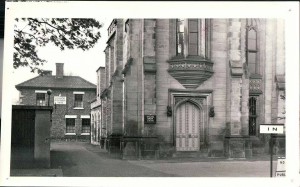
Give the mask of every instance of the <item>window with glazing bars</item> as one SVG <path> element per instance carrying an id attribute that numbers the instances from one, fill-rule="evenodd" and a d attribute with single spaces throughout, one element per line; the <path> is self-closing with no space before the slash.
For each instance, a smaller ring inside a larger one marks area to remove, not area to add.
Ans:
<path id="1" fill-rule="evenodd" d="M 177 31 L 176 35 L 177 34 L 176 38 L 177 42 L 177 46 L 176 51 L 177 55 L 182 56 L 184 55 L 184 19 L 177 19 L 176 26 Z"/>
<path id="2" fill-rule="evenodd" d="M 257 99 L 254 97 L 250 97 L 249 100 L 249 134 L 250 136 L 254 136 L 256 135 L 257 123 Z"/>
<path id="3" fill-rule="evenodd" d="M 208 58 L 210 57 L 209 52 L 210 47 L 209 43 L 210 37 L 210 29 L 211 21 L 208 19 L 177 19 L 176 22 L 176 55 L 179 56 L 189 55 L 190 56 L 202 56 Z"/>
<path id="4" fill-rule="evenodd" d="M 82 133 L 90 133 L 90 119 L 82 119 Z"/>
<path id="5" fill-rule="evenodd" d="M 45 93 L 36 93 L 36 105 L 41 106 L 46 106 L 46 104 Z"/>
<path id="6" fill-rule="evenodd" d="M 66 133 L 75 133 L 75 119 L 73 118 L 66 118 Z"/>
<path id="7" fill-rule="evenodd" d="M 84 108 L 83 107 L 83 94 L 75 94 L 75 98 L 74 107 Z"/>
<path id="8" fill-rule="evenodd" d="M 246 60 L 250 74 L 257 74 L 259 73 L 258 66 L 258 62 L 257 55 L 258 51 L 257 46 L 257 32 L 256 21 L 253 19 L 247 19 L 246 24 L 247 22 L 246 39 L 246 51 L 247 55 L 246 56 Z"/>
<path id="9" fill-rule="evenodd" d="M 198 55 L 198 45 L 199 47 L 198 40 L 198 20 L 196 19 L 189 19 L 188 22 L 188 54 L 194 56 Z"/>

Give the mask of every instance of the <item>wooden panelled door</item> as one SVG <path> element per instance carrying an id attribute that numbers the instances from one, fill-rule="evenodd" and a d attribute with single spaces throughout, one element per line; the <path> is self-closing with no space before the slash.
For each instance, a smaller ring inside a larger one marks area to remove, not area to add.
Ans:
<path id="1" fill-rule="evenodd" d="M 199 151 L 200 147 L 200 135 L 199 131 L 200 117 L 200 111 L 199 107 L 192 103 L 188 101 L 183 103 L 182 103 L 177 107 L 176 112 L 175 120 L 176 126 L 176 150 L 179 151 Z"/>

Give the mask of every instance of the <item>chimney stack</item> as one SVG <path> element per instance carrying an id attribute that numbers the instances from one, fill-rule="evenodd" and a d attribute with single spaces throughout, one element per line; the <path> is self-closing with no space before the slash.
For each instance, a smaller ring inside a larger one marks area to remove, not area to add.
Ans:
<path id="1" fill-rule="evenodd" d="M 52 76 L 52 71 L 50 70 L 44 70 L 43 73 L 43 75 L 48 76 Z"/>
<path id="2" fill-rule="evenodd" d="M 63 70 L 64 63 L 56 63 L 56 78 L 63 78 L 64 72 L 64 68 Z"/>

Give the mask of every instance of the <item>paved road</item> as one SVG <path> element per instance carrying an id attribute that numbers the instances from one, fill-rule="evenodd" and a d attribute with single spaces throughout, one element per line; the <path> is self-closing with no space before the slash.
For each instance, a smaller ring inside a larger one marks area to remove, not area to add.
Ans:
<path id="1" fill-rule="evenodd" d="M 100 150 L 98 146 L 93 146 L 87 143 L 79 142 L 51 142 L 51 168 L 61 168 L 63 172 L 63 176 L 78 177 L 143 177 L 160 177 L 158 176 L 167 177 L 171 177 L 175 175 L 157 171 L 150 169 L 146 167 L 136 165 L 129 162 L 125 160 L 110 158 L 106 152 Z"/>
<path id="2" fill-rule="evenodd" d="M 112 158 L 104 151 L 100 150 L 98 146 L 93 146 L 88 143 L 78 142 L 51 142 L 51 168 L 61 168 L 63 172 L 63 176 L 82 177 L 161 177 L 269 177 L 270 161 L 236 161 L 220 160 L 212 162 L 202 161 L 194 161 L 189 159 L 184 161 L 172 160 L 139 160 L 131 161 Z M 274 161 L 274 168 L 276 167 L 276 163 Z"/>

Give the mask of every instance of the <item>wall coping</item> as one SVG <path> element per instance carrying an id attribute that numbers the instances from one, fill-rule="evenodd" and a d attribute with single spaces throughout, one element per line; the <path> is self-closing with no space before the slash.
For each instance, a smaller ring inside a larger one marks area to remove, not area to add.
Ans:
<path id="1" fill-rule="evenodd" d="M 12 109 L 15 110 L 23 109 L 32 110 L 50 110 L 52 113 L 53 109 L 53 106 L 43 106 L 27 105 L 12 105 Z"/>

